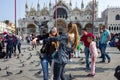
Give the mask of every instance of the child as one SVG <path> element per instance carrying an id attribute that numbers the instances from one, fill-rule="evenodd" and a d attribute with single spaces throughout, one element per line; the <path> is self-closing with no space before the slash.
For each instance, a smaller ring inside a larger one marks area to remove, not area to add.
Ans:
<path id="1" fill-rule="evenodd" d="M 95 65 L 96 59 L 98 54 L 96 46 L 96 42 L 92 41 L 94 40 L 93 37 L 88 37 L 87 39 L 90 44 L 89 48 L 91 55 L 91 70 L 90 74 L 86 75 L 90 77 L 91 77 L 95 75 Z"/>

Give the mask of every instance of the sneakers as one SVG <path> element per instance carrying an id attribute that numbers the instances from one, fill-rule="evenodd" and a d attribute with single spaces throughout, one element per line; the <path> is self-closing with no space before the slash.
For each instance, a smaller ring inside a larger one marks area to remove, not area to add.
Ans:
<path id="1" fill-rule="evenodd" d="M 111 59 L 109 59 L 108 62 L 109 64 L 111 61 Z"/>
<path id="2" fill-rule="evenodd" d="M 105 63 L 105 61 L 99 61 L 99 63 Z"/>
<path id="3" fill-rule="evenodd" d="M 87 77 L 94 77 L 96 75 L 94 74 L 88 74 Z"/>

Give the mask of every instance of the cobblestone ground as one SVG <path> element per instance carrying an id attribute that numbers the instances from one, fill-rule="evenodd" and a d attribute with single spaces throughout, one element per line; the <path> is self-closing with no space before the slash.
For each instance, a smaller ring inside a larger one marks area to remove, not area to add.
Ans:
<path id="1" fill-rule="evenodd" d="M 24 55 L 20 55 L 20 57 L 19 58 L 15 57 L 13 57 L 7 61 L 3 59 L 0 59 L 0 69 L 1 67 L 0 74 L 0 80 L 43 80 L 43 75 L 41 71 L 41 74 L 34 74 L 41 70 L 41 66 L 39 62 L 40 61 L 38 55 L 37 56 L 36 51 L 40 49 L 40 47 L 36 47 L 38 48 L 35 50 L 31 50 L 31 46 L 29 45 L 22 45 L 22 54 Z M 70 74 L 74 76 L 74 79 L 72 80 L 116 80 L 116 78 L 114 76 L 114 70 L 117 65 L 120 65 L 120 53 L 116 48 L 112 48 L 110 46 L 107 50 L 107 53 L 108 51 L 111 57 L 112 58 L 110 63 L 109 64 L 107 63 L 100 63 L 98 62 L 102 60 L 100 58 L 97 58 L 96 69 L 96 75 L 93 77 L 86 77 L 86 75 L 90 72 L 86 72 L 84 69 L 85 67 L 84 60 L 85 62 L 84 57 L 84 53 L 81 53 L 81 57 L 83 57 L 83 60 L 80 60 L 80 58 L 72 58 L 72 61 L 70 63 L 66 65 L 65 73 L 66 77 L 69 77 L 69 73 Z M 9 72 L 13 72 L 11 73 L 13 74 L 7 75 L 7 71 Z M 101 55 L 99 53 L 99 56 L 98 57 Z M 29 56 L 32 55 L 31 57 Z M 50 71 L 49 72 L 50 74 Z"/>

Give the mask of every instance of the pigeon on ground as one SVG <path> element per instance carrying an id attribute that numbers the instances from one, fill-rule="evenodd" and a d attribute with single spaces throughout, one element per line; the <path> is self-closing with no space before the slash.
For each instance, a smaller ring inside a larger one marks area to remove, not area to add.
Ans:
<path id="1" fill-rule="evenodd" d="M 6 71 L 6 74 L 9 76 L 13 74 L 12 72 Z"/>
<path id="2" fill-rule="evenodd" d="M 35 61 L 31 61 L 30 64 L 33 64 L 34 62 Z"/>
<path id="3" fill-rule="evenodd" d="M 24 65 L 26 64 L 22 64 L 22 67 L 26 66 Z"/>
<path id="4" fill-rule="evenodd" d="M 10 67 L 8 66 L 7 66 L 3 69 L 6 70 Z"/>
<path id="5" fill-rule="evenodd" d="M 36 67 L 40 65 L 39 62 L 36 66 L 35 64 Z"/>
<path id="6" fill-rule="evenodd" d="M 34 74 L 37 75 L 41 74 L 42 70 L 41 70 L 37 72 Z"/>
<path id="7" fill-rule="evenodd" d="M 20 58 L 20 64 L 25 62 L 26 61 L 22 61 Z"/>
<path id="8" fill-rule="evenodd" d="M 25 67 L 25 66 L 24 62 L 21 66 L 18 67 Z"/>
<path id="9" fill-rule="evenodd" d="M 75 78 L 70 72 L 69 76 L 69 80 L 71 80 Z"/>
<path id="10" fill-rule="evenodd" d="M 21 56 L 24 56 L 24 54 L 21 54 Z"/>
<path id="11" fill-rule="evenodd" d="M 31 59 L 32 55 L 31 55 L 25 60 L 27 60 Z"/>
<path id="12" fill-rule="evenodd" d="M 22 74 L 23 72 L 23 70 L 21 70 L 17 73 L 15 74 Z"/>

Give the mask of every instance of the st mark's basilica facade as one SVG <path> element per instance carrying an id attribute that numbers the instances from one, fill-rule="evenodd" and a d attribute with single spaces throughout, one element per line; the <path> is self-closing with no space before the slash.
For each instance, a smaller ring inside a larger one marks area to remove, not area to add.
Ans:
<path id="1" fill-rule="evenodd" d="M 49 5 L 49 7 L 44 6 L 43 9 L 40 9 L 40 1 L 38 0 L 37 7 L 37 9 L 36 9 L 33 7 L 29 7 L 26 1 L 25 8 L 25 16 L 27 17 L 18 20 L 19 32 L 22 35 L 26 36 L 30 34 L 34 34 L 36 35 L 41 34 L 41 35 L 45 33 L 49 32 L 50 28 L 54 26 L 56 26 L 59 32 L 64 32 L 66 31 L 66 27 L 68 23 L 72 21 L 73 22 L 77 24 L 78 28 L 79 34 L 81 34 L 81 29 L 85 27 L 89 32 L 94 32 L 94 34 L 96 34 L 100 31 L 99 30 L 100 25 L 104 24 L 103 20 L 99 18 L 98 17 L 98 2 L 95 0 L 94 3 L 94 12 L 93 10 L 93 1 L 91 0 L 85 7 L 83 0 L 79 0 L 81 1 L 81 8 L 78 8 L 77 3 L 75 7 L 75 8 L 72 9 L 72 5 L 71 0 L 69 0 L 69 3 L 66 3 L 65 0 L 57 0 L 59 1 L 55 4 L 52 4 L 50 0 Z M 94 16 L 93 14 L 94 13 Z"/>

